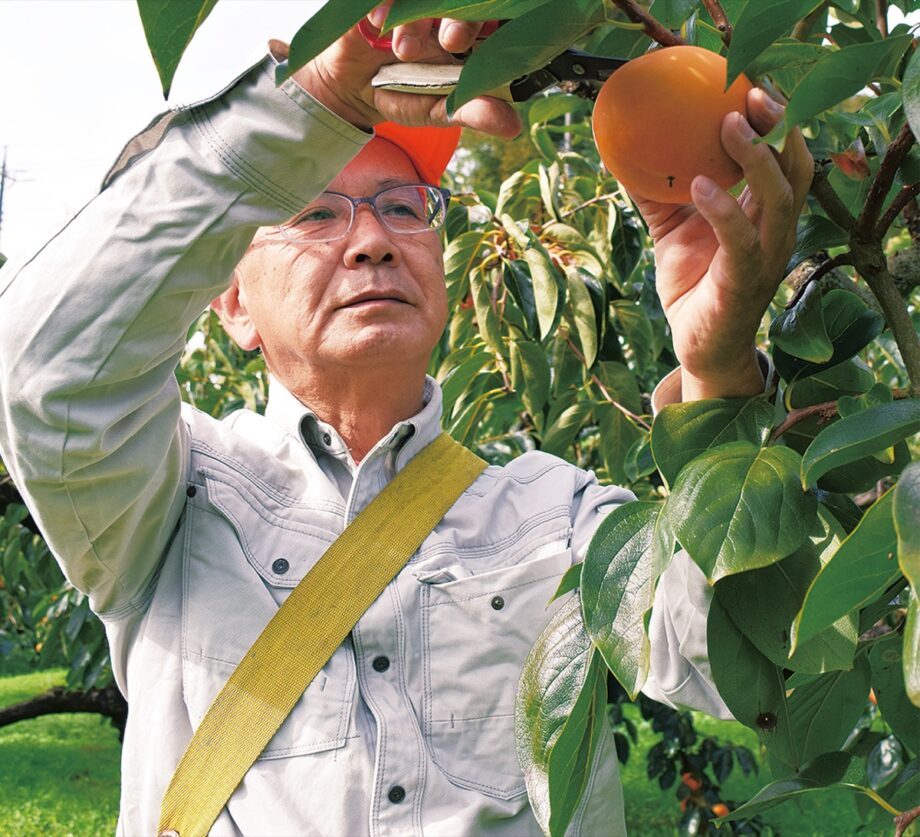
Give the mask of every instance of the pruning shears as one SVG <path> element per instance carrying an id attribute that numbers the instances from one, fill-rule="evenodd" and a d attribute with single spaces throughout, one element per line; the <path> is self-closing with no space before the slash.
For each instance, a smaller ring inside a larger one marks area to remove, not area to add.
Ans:
<path id="1" fill-rule="evenodd" d="M 488 95 L 514 102 L 525 101 L 543 90 L 565 81 L 582 81 L 602 83 L 615 71 L 627 63 L 627 59 L 611 58 L 592 54 L 573 49 L 567 49 L 543 67 L 520 77 L 498 89 L 490 91 Z M 371 83 L 376 88 L 430 95 L 449 95 L 457 85 L 463 65 L 426 64 L 397 62 L 383 66 Z M 380 35 L 364 18 L 358 26 L 360 32 L 372 47 L 382 50 L 390 50 L 392 46 L 392 34 Z M 497 21 L 486 22 L 480 34 L 480 39 L 489 35 L 501 24 Z"/>

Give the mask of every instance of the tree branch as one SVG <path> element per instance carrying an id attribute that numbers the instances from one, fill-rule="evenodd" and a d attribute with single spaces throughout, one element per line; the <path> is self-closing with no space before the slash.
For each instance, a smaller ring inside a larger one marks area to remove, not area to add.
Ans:
<path id="1" fill-rule="evenodd" d="M 882 238 L 901 212 L 911 203 L 915 203 L 914 199 L 920 192 L 920 181 L 903 187 L 893 200 L 888 209 L 879 221 L 875 228 L 874 233 L 875 237 Z"/>
<path id="2" fill-rule="evenodd" d="M 901 813 L 895 819 L 895 837 L 902 837 L 909 825 L 920 816 L 920 806 Z"/>
<path id="3" fill-rule="evenodd" d="M 108 717 L 119 731 L 120 741 L 123 737 L 128 708 L 127 703 L 115 685 L 110 685 L 100 689 L 95 688 L 84 691 L 69 691 L 62 687 L 57 687 L 25 701 L 0 708 L 0 728 L 20 721 L 58 713 L 95 713 Z"/>
<path id="4" fill-rule="evenodd" d="M 825 275 L 834 269 L 841 266 L 853 264 L 852 258 L 849 252 L 845 252 L 837 255 L 833 258 L 829 258 L 817 265 L 811 274 L 801 284 L 797 289 L 793 297 L 786 306 L 787 310 L 794 307 L 804 293 L 809 284 L 818 281 Z"/>
<path id="5" fill-rule="evenodd" d="M 703 4 L 716 26 L 722 34 L 722 40 L 726 47 L 730 46 L 733 29 L 721 5 L 720 0 L 703 0 Z"/>
<path id="6" fill-rule="evenodd" d="M 856 225 L 856 219 L 846 207 L 830 184 L 825 173 L 822 165 L 815 161 L 814 174 L 810 190 L 830 219 L 846 231 L 852 233 Z"/>
<path id="7" fill-rule="evenodd" d="M 828 401 L 817 404 L 791 410 L 780 425 L 776 429 L 771 437 L 771 442 L 774 442 L 793 426 L 812 416 L 818 416 L 826 423 L 838 415 L 837 401 Z"/>
<path id="8" fill-rule="evenodd" d="M 869 241 L 875 233 L 884 200 L 890 190 L 898 169 L 915 142 L 909 123 L 905 122 L 904 126 L 889 146 L 874 178 L 861 213 L 856 222 L 854 232 L 862 240 Z"/>
<path id="9" fill-rule="evenodd" d="M 614 5 L 618 8 L 633 22 L 642 24 L 645 32 L 648 36 L 663 46 L 673 46 L 686 44 L 684 40 L 667 29 L 647 11 L 639 6 L 632 0 L 613 0 Z"/>

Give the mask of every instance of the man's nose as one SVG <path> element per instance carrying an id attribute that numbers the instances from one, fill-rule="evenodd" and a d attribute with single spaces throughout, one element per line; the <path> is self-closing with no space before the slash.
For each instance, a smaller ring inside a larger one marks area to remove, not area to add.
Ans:
<path id="1" fill-rule="evenodd" d="M 400 260 L 400 251 L 396 241 L 396 235 L 385 227 L 371 206 L 365 204 L 357 207 L 352 227 L 348 234 L 345 261 L 350 268 L 368 262 L 375 264 L 383 263 L 398 264 Z"/>

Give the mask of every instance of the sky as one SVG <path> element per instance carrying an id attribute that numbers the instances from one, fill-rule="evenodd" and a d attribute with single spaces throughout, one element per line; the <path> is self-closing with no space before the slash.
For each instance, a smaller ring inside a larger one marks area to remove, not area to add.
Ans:
<path id="1" fill-rule="evenodd" d="M 288 40 L 322 4 L 316 0 L 221 0 L 193 40 L 178 69 L 169 101 L 165 103 L 134 0 L 0 0 L 0 162 L 6 147 L 8 174 L 0 222 L 0 250 L 13 262 L 30 256 L 97 192 L 101 180 L 125 143 L 155 116 L 172 106 L 195 101 L 213 94 L 263 55 L 270 37 Z"/>

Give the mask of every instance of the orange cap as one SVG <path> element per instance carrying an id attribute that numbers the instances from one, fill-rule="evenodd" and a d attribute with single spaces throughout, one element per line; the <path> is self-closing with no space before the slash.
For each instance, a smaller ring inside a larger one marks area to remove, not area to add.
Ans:
<path id="1" fill-rule="evenodd" d="M 460 127 L 406 127 L 390 121 L 380 123 L 375 126 L 375 135 L 391 142 L 404 151 L 411 160 L 419 174 L 425 182 L 434 185 L 438 184 L 459 142 L 461 131 Z"/>

